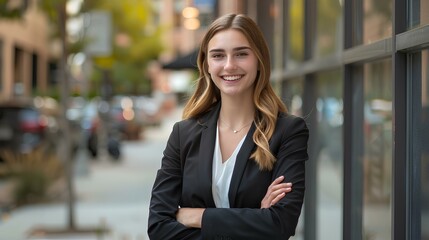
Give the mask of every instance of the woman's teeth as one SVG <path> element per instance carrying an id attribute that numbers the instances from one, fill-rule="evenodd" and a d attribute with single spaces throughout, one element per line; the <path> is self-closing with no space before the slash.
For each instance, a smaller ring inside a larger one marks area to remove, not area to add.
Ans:
<path id="1" fill-rule="evenodd" d="M 223 76 L 223 79 L 229 81 L 234 81 L 239 79 L 243 76 L 239 75 L 235 75 L 237 76 Z"/>

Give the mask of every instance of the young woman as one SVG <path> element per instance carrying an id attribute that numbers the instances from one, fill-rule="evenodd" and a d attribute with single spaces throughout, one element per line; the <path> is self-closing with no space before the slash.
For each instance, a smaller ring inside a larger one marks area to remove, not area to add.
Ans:
<path id="1" fill-rule="evenodd" d="M 200 74 L 195 91 L 185 106 L 183 120 L 175 124 L 169 138 L 153 188 L 150 206 L 148 233 L 151 239 L 235 239 L 271 239 L 287 239 L 294 234 L 304 198 L 305 180 L 305 162 L 308 158 L 307 147 L 309 132 L 303 119 L 288 114 L 282 101 L 277 97 L 270 84 L 270 60 L 268 48 L 261 32 L 255 22 L 243 15 L 229 14 L 218 19 L 211 25 L 202 42 L 198 58 L 198 66 Z"/>

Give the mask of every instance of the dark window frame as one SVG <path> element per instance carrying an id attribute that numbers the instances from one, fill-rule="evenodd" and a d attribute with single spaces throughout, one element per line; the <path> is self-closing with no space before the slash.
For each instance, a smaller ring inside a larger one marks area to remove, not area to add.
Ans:
<path id="1" fill-rule="evenodd" d="M 416 107 L 415 100 L 409 100 L 410 96 L 414 96 L 415 87 L 409 85 L 411 81 L 416 81 L 411 74 L 421 59 L 409 58 L 410 54 L 417 53 L 429 46 L 429 23 L 408 30 L 411 20 L 408 6 L 417 0 L 392 0 L 393 5 L 392 36 L 369 44 L 362 44 L 362 11 L 356 11 L 357 7 L 362 5 L 362 0 L 356 0 L 344 1 L 343 9 L 344 25 L 344 48 L 341 53 L 313 60 L 312 52 L 315 30 L 314 18 L 317 6 L 317 0 L 305 0 L 304 27 L 304 61 L 299 68 L 289 69 L 284 67 L 280 73 L 282 81 L 300 77 L 304 80 L 303 115 L 306 115 L 314 102 L 311 96 L 314 91 L 311 86 L 314 74 L 326 70 L 338 68 L 344 68 L 344 160 L 344 166 L 343 239 L 361 239 L 362 221 L 362 213 L 361 204 L 357 202 L 355 194 L 359 192 L 359 188 L 353 189 L 358 173 L 353 173 L 356 169 L 356 157 L 362 150 L 361 141 L 356 139 L 356 133 L 354 129 L 359 129 L 360 124 L 363 120 L 363 112 L 358 111 L 359 104 L 363 104 L 362 80 L 358 80 L 362 70 L 360 66 L 364 63 L 386 58 L 392 58 L 393 84 L 393 99 L 394 119 L 393 134 L 392 197 L 392 239 L 418 239 L 421 233 L 416 233 L 420 225 L 419 210 L 415 206 L 416 196 L 412 194 L 415 190 L 414 184 L 420 180 L 418 175 L 412 175 L 413 168 L 419 163 L 413 162 L 411 140 L 414 134 L 410 129 L 413 120 L 408 118 L 413 114 L 411 109 Z M 311 185 L 314 184 L 314 178 L 310 177 L 306 180 L 309 187 L 306 192 L 305 213 L 305 231 L 304 236 L 306 240 L 316 239 L 316 210 L 314 206 L 316 195 Z M 308 175 L 312 175 L 317 165 L 308 163 Z M 285 16 L 289 11 L 284 11 Z M 283 18 L 288 20 L 288 15 Z"/>

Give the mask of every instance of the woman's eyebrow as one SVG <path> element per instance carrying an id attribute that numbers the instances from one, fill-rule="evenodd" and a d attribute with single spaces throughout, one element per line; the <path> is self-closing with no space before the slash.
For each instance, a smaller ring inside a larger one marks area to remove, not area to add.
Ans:
<path id="1" fill-rule="evenodd" d="M 239 47 L 233 48 L 233 51 L 247 50 L 247 49 L 251 50 L 251 48 L 246 46 L 242 46 L 244 47 Z M 223 49 L 213 49 L 209 50 L 209 52 L 225 52 L 225 50 Z"/>

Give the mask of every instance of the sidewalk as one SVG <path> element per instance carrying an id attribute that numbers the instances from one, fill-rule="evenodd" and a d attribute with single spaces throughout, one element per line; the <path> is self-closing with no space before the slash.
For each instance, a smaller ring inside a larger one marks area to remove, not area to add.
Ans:
<path id="1" fill-rule="evenodd" d="M 150 193 L 156 172 L 159 167 L 163 149 L 174 122 L 180 119 L 182 109 L 178 109 L 166 118 L 160 127 L 147 129 L 144 133 L 145 137 L 143 141 L 123 142 L 123 153 L 122 160 L 118 163 L 100 159 L 96 161 L 85 161 L 77 168 L 81 168 L 74 181 L 77 201 L 75 205 L 75 224 L 78 229 L 84 229 L 104 226 L 109 229 L 109 233 L 101 237 L 94 233 L 74 234 L 65 235 L 29 237 L 28 235 L 31 230 L 39 227 L 44 228 L 64 229 L 67 225 L 68 214 L 66 203 L 60 203 L 33 205 L 27 206 L 17 209 L 5 220 L 0 220 L 0 240 L 40 240 L 44 239 L 71 240 L 141 240 L 148 239 L 146 232 Z M 82 166 L 86 166 L 87 171 L 82 171 Z"/>

